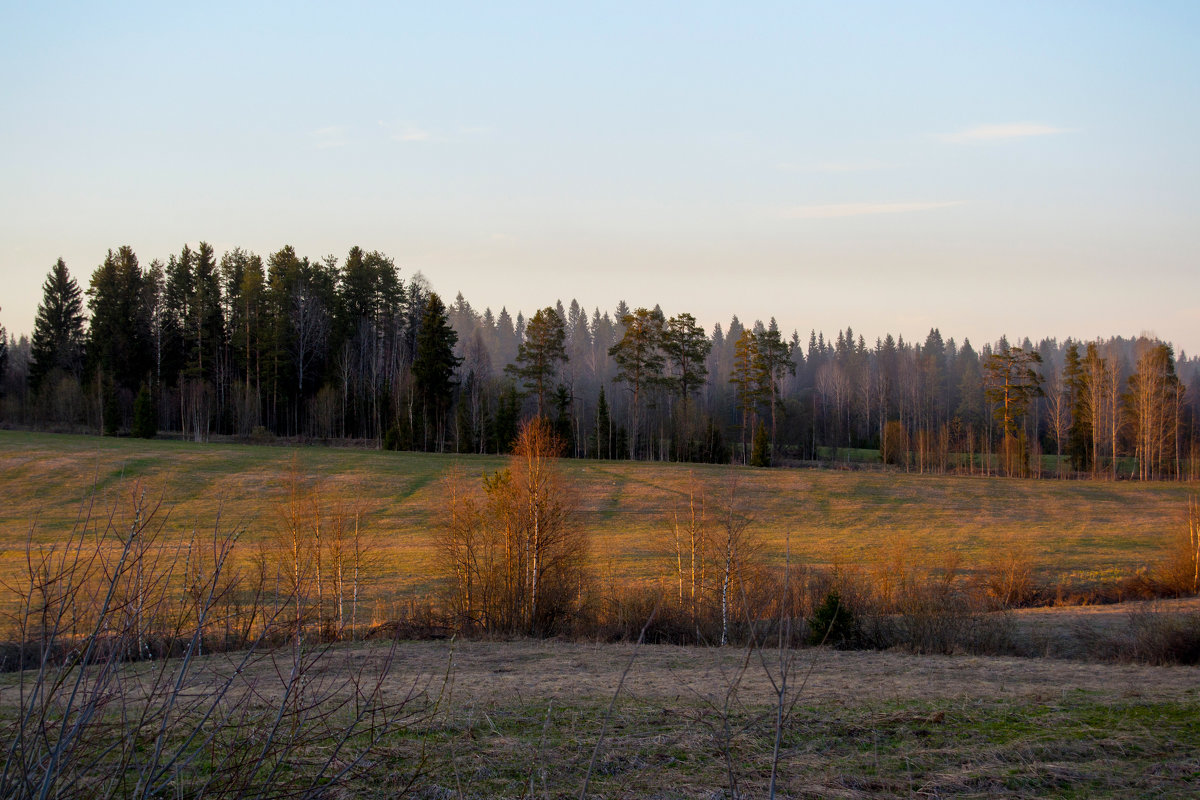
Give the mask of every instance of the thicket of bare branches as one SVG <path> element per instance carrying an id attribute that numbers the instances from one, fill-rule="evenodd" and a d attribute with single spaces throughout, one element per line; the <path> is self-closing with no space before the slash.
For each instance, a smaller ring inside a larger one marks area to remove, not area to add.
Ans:
<path id="1" fill-rule="evenodd" d="M 564 447 L 544 418 L 536 417 L 521 426 L 508 467 L 474 485 L 460 471 L 449 474 L 443 481 L 446 512 L 439 535 L 440 560 L 448 588 L 444 596 L 456 625 L 466 631 L 548 633 L 577 617 L 588 589 L 588 541 L 577 517 L 574 493 L 555 464 Z"/>
<path id="2" fill-rule="evenodd" d="M 218 517 L 209 532 L 170 542 L 163 534 L 165 511 L 135 485 L 124 502 L 102 515 L 86 508 L 67 536 L 52 544 L 41 544 L 32 528 L 26 546 L 24 580 L 7 587 L 20 601 L 10 614 L 5 668 L 19 670 L 0 702 L 0 742 L 4 742 L 0 798 L 213 796 L 217 797 L 314 797 L 370 766 L 384 736 L 413 721 L 428 705 L 416 687 L 394 695 L 383 688 L 395 652 L 382 648 L 369 666 L 326 668 L 329 646 L 309 646 L 288 610 L 309 606 L 311 583 L 297 582 L 281 593 L 270 592 L 262 573 L 233 567 L 240 530 L 226 528 Z M 410 780 L 414 766 L 406 763 L 379 777 Z M 226 652 L 208 654 L 205 648 L 216 643 Z"/>
<path id="3" fill-rule="evenodd" d="M 302 638 L 308 632 L 322 641 L 333 641 L 361 636 L 366 621 L 360 607 L 363 603 L 365 587 L 373 570 L 375 559 L 374 538 L 363 523 L 363 508 L 343 492 L 327 490 L 318 478 L 303 475 L 294 460 L 285 478 L 285 496 L 280 505 L 274 538 L 255 555 L 255 566 L 260 579 L 282 587 L 282 596 L 277 590 L 276 607 L 281 596 L 288 597 L 293 638 Z"/>

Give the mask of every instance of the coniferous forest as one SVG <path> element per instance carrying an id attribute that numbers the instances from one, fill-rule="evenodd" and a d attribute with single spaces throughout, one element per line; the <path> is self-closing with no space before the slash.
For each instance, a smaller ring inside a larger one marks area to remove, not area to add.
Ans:
<path id="1" fill-rule="evenodd" d="M 460 293 L 452 300 L 439 296 L 420 273 L 404 278 L 391 256 L 354 247 L 344 258 L 309 259 L 288 245 L 264 258 L 237 248 L 219 256 L 205 242 L 144 265 L 129 246 L 110 251 L 84 282 L 60 259 L 48 272 L 32 335 L 16 337 L 0 329 L 0 381 L 3 425 L 148 437 L 167 434 L 200 442 L 217 436 L 256 441 L 346 441 L 390 449 L 470 453 L 508 452 L 522 420 L 539 414 L 549 420 L 570 456 L 585 458 L 728 462 L 757 465 L 885 463 L 916 471 L 1150 479 L 1195 479 L 1200 473 L 1200 362 L 1151 337 L 971 343 L 932 329 L 921 342 L 888 335 L 869 343 L 849 325 L 831 336 L 819 331 L 780 330 L 775 321 L 732 319 L 707 331 L 685 310 L 669 315 L 659 306 L 590 311 L 574 299 L 530 312 L 476 308 Z"/>

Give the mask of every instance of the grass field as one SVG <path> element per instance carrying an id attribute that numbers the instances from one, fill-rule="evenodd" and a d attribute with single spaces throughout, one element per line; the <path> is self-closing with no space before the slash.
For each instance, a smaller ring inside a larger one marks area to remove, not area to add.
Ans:
<path id="1" fill-rule="evenodd" d="M 362 772 L 340 788 L 341 796 L 391 796 L 412 777 L 415 798 L 577 797 L 588 780 L 588 797 L 766 797 L 773 763 L 777 765 L 780 796 L 861 797 L 1193 797 L 1200 782 L 1200 701 L 1197 668 L 1087 661 L 1169 613 L 1198 619 L 1200 601 L 1191 599 L 1137 605 L 1039 609 L 992 615 L 1010 627 L 1020 651 L 1054 658 L 913 655 L 897 651 L 840 652 L 818 647 L 786 652 L 790 663 L 778 757 L 773 756 L 780 654 L 770 650 L 523 640 L 400 642 L 389 665 L 389 645 L 377 642 L 332 645 L 312 674 L 316 678 L 356 675 L 394 699 L 419 690 L 412 721 L 383 740 Z M 861 564 L 885 569 L 957 559 L 968 569 L 1016 554 L 1046 575 L 1083 585 L 1115 580 L 1157 564 L 1186 528 L 1186 501 L 1196 485 L 1037 481 L 862 472 L 565 461 L 602 576 L 645 581 L 669 571 L 667 515 L 684 499 L 692 475 L 714 491 L 735 475 L 768 559 L 780 560 L 787 541 L 794 560 L 809 564 Z M 94 501 L 92 516 L 103 516 L 138 485 L 166 501 L 168 535 L 183 538 L 196 528 L 244 526 L 248 544 L 273 537 L 292 468 L 320 480 L 324 494 L 361 507 L 379 543 L 378 592 L 392 597 L 420 595 L 434 588 L 433 532 L 442 513 L 437 481 L 451 467 L 478 475 L 504 467 L 505 459 L 330 449 L 211 445 L 0 432 L 0 566 L 10 578 L 19 570 L 28 538 L 52 545 Z M 255 702 L 271 708 L 270 687 L 287 675 L 287 650 L 264 654 L 243 672 L 234 652 L 200 658 L 180 693 L 199 698 L 230 675 L 254 689 Z M 19 697 L 17 674 L 0 674 L 0 724 L 6 724 Z M 122 664 L 120 686 L 134 685 L 173 659 Z M 300 760 L 320 760 L 330 743 L 317 741 Z"/>
<path id="2" fill-rule="evenodd" d="M 913 656 L 896 653 L 846 653 L 819 649 L 806 651 L 796 664 L 797 691 L 789 695 L 779 758 L 779 791 L 783 797 L 1071 797 L 1192 796 L 1200 776 L 1200 707 L 1195 668 L 1157 668 L 998 658 Z M 428 796 L 522 796 L 533 778 L 533 796 L 578 796 L 609 702 L 633 653 L 631 647 L 517 642 L 456 644 L 450 701 L 430 731 L 439 745 L 420 782 Z M 591 788 L 599 797 L 731 797 L 731 776 L 740 797 L 767 797 L 774 737 L 774 689 L 757 656 L 740 651 L 654 646 L 637 652 L 592 769 Z M 404 669 L 432 673 L 448 658 L 449 645 L 414 644 L 407 649 Z"/>
<path id="3" fill-rule="evenodd" d="M 1016 555 L 1047 576 L 1078 586 L 1111 582 L 1157 564 L 1185 528 L 1186 498 L 1197 490 L 1196 484 L 1034 480 L 815 470 L 772 470 L 695 465 L 563 460 L 562 467 L 577 491 L 583 523 L 592 536 L 594 559 L 601 574 L 619 580 L 655 580 L 670 570 L 668 515 L 684 501 L 691 475 L 715 491 L 735 475 L 766 559 L 779 561 L 789 540 L 794 563 L 894 566 L 955 561 L 968 572 Z M 324 494 L 359 506 L 378 544 L 380 592 L 396 596 L 430 592 L 435 577 L 433 532 L 441 516 L 440 477 L 454 466 L 478 476 L 504 467 L 504 458 L 384 452 L 315 447 L 277 447 L 136 440 L 0 431 L 0 572 L 9 578 L 20 565 L 27 537 L 50 543 L 65 532 L 93 497 L 98 514 L 126 498 L 136 481 L 152 497 L 162 497 L 169 512 L 168 531 L 181 536 L 213 526 L 219 511 L 224 526 L 244 526 L 248 542 L 270 537 L 278 525 L 287 474 L 293 462 L 302 473 L 319 478 Z"/>
<path id="4" fill-rule="evenodd" d="M 780 676 L 776 653 L 717 648 L 520 641 L 401 642 L 392 659 L 387 643 L 340 645 L 321 660 L 321 674 L 360 674 L 371 683 L 381 675 L 385 697 L 414 697 L 414 721 L 385 739 L 357 776 L 348 780 L 333 797 L 393 797 L 411 780 L 413 798 L 579 797 L 587 779 L 589 798 L 766 798 L 774 761 L 779 797 L 943 797 L 1192 798 L 1200 781 L 1200 701 L 1196 668 L 967 656 L 917 656 L 895 652 L 841 652 L 819 647 L 793 653 L 778 756 L 774 756 L 777 698 L 771 678 Z M 199 660 L 185 691 L 200 692 L 231 671 L 231 654 Z M 242 674 L 263 704 L 272 702 L 279 664 L 269 659 Z M 0 675 L 0 722 L 13 710 L 15 675 Z M 154 671 L 155 664 L 125 666 L 126 679 Z M 314 745 L 303 756 L 320 761 L 327 745 Z"/>

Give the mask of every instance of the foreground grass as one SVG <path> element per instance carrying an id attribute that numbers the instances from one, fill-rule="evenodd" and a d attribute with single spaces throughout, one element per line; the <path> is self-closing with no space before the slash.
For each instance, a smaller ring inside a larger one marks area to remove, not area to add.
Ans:
<path id="1" fill-rule="evenodd" d="M 792 666 L 799 690 L 790 691 L 778 770 L 781 796 L 897 797 L 926 796 L 1192 797 L 1200 783 L 1200 704 L 1196 669 L 995 658 L 914 656 L 895 653 L 846 653 L 818 649 L 801 652 Z M 599 797 L 732 797 L 766 797 L 774 747 L 775 694 L 759 655 L 736 649 L 654 647 L 520 642 L 454 645 L 452 682 L 444 712 L 424 734 L 437 743 L 417 796 L 578 796 L 594 754 L 589 793 Z M 411 666 L 423 663 L 431 669 L 450 646 L 407 645 Z M 612 716 L 604 723 L 609 702 L 632 656 L 633 662 Z M 777 654 L 766 652 L 765 668 L 777 668 Z M 597 751 L 600 728 L 608 731 Z"/>
<path id="2" fill-rule="evenodd" d="M 1197 487 L 1178 483 L 1084 482 L 807 470 L 763 470 L 714 466 L 565 460 L 562 467 L 577 490 L 584 525 L 592 535 L 594 559 L 602 575 L 615 580 L 654 581 L 670 570 L 668 516 L 684 500 L 692 475 L 713 490 L 736 476 L 765 559 L 780 560 L 788 539 L 795 564 L 897 567 L 907 564 L 954 564 L 969 573 L 1015 556 L 1058 581 L 1083 587 L 1115 581 L 1157 564 L 1183 526 L 1186 498 Z M 211 445 L 1 431 L 0 436 L 0 577 L 14 574 L 31 530 L 39 542 L 54 542 L 94 498 L 101 515 L 136 481 L 153 496 L 162 496 L 171 510 L 168 528 L 181 535 L 213 525 L 220 512 L 224 523 L 246 526 L 248 545 L 269 540 L 278 526 L 280 502 L 290 468 L 321 478 L 323 493 L 360 509 L 377 539 L 376 598 L 421 595 L 434 589 L 435 553 L 433 533 L 442 515 L 437 481 L 450 467 L 481 475 L 504 467 L 503 458 L 366 451 L 315 447 L 287 448 L 229 444 Z"/>
<path id="3" fill-rule="evenodd" d="M 412 795 L 421 798 L 578 797 L 586 779 L 590 798 L 766 797 L 773 763 L 775 700 L 768 669 L 778 678 L 778 653 L 723 649 L 517 641 L 513 642 L 401 642 L 384 691 L 403 698 L 419 687 L 422 712 L 381 747 L 333 796 L 392 797 L 412 779 Z M 778 767 L 778 794 L 785 797 L 1194 797 L 1200 782 L 1200 698 L 1196 668 L 1081 663 L 1051 660 L 840 652 L 820 648 L 794 653 Z M 364 668 L 364 678 L 385 661 L 386 644 L 336 646 L 321 662 L 321 675 Z M 200 661 L 189 690 L 225 669 L 224 655 Z M 0 721 L 12 710 L 14 675 L 0 676 Z M 315 742 L 305 757 L 320 757 L 323 747 Z M 608 706 L 625 678 L 610 715 Z"/>
<path id="4" fill-rule="evenodd" d="M 1085 695 L 1067 695 L 1047 705 L 970 699 L 935 705 L 900 700 L 871 708 L 807 704 L 792 709 L 784 736 L 776 790 L 784 797 L 819 796 L 1129 797 L 1134 796 L 1193 797 L 1200 779 L 1198 702 L 1101 702 Z M 770 781 L 774 735 L 769 707 L 742 707 L 726 716 L 696 707 L 659 708 L 643 701 L 621 703 L 608 723 L 614 729 L 591 773 L 590 788 L 599 797 L 661 797 L 766 796 Z M 580 703 L 567 707 L 535 706 L 480 709 L 447 721 L 432 733 L 442 744 L 421 780 L 418 796 L 521 797 L 533 786 L 532 796 L 576 796 L 607 707 Z"/>

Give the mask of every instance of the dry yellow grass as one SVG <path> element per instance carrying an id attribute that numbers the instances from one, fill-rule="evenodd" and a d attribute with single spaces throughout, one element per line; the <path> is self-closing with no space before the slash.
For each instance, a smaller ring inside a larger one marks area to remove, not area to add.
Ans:
<path id="1" fill-rule="evenodd" d="M 1197 486 L 1177 483 L 1067 482 L 869 472 L 770 470 L 708 466 L 565 460 L 561 464 L 579 493 L 583 523 L 592 536 L 594 558 L 601 573 L 617 580 L 655 580 L 669 570 L 667 516 L 684 500 L 691 475 L 713 489 L 734 478 L 754 517 L 753 529 L 766 559 L 781 560 L 786 538 L 796 564 L 934 565 L 953 560 L 968 571 L 1017 555 L 1035 569 L 1078 584 L 1108 582 L 1157 564 L 1184 523 L 1187 497 Z M 152 497 L 162 496 L 170 515 L 166 531 L 179 536 L 214 526 L 219 511 L 224 526 L 244 526 L 247 544 L 273 536 L 289 469 L 294 463 L 303 474 L 317 478 L 325 495 L 362 509 L 364 521 L 377 540 L 379 596 L 401 597 L 428 593 L 435 583 L 434 531 L 440 517 L 439 476 L 454 465 L 479 476 L 504 467 L 503 458 L 382 452 L 312 447 L 293 448 L 171 442 L 0 432 L 0 573 L 10 579 L 19 566 L 27 537 L 53 543 L 93 501 L 95 516 L 121 503 L 136 481 Z"/>

